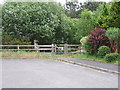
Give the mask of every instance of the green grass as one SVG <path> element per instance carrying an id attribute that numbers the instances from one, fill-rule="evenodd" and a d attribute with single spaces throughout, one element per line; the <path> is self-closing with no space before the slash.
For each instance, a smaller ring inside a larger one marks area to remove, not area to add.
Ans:
<path id="1" fill-rule="evenodd" d="M 67 57 L 78 58 L 88 60 L 97 61 L 106 63 L 117 64 L 118 66 L 118 61 L 108 62 L 103 58 L 98 57 L 90 55 L 82 54 L 68 54 L 64 55 L 56 55 L 59 57 Z M 120 63 L 119 62 L 119 64 L 120 64 Z"/>
<path id="2" fill-rule="evenodd" d="M 118 61 L 108 62 L 103 58 L 98 57 L 84 54 L 63 54 L 59 55 L 61 54 L 54 55 L 50 53 L 46 53 L 34 52 L 28 52 L 24 51 L 14 52 L 10 51 L 6 51 L 4 52 L 0 52 L 1 58 L 17 58 L 32 59 L 54 59 L 54 60 L 58 58 L 59 57 L 67 57 L 78 58 L 88 60 L 97 61 L 101 62 L 114 64 L 118 64 Z M 120 63 L 119 64 L 120 66 Z"/>
<path id="3" fill-rule="evenodd" d="M 32 52 L 21 51 L 17 52 L 10 51 L 6 51 L 4 52 L 0 52 L 1 58 L 22 58 L 27 59 L 25 58 L 35 59 L 33 58 L 40 59 L 53 59 L 57 58 L 56 55 L 55 55 L 48 53 Z"/>

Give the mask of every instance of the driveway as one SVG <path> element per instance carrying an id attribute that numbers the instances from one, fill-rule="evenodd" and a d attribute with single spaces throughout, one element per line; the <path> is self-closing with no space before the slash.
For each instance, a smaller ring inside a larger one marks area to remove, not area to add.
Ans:
<path id="1" fill-rule="evenodd" d="M 3 74 L 2 81 L 2 87 L 5 88 L 118 88 L 118 79 L 117 75 L 103 72 L 88 68 L 71 64 L 66 63 L 64 62 L 51 60 L 47 60 L 29 59 L 3 59 L 2 66 L 3 71 L 2 76 Z"/>

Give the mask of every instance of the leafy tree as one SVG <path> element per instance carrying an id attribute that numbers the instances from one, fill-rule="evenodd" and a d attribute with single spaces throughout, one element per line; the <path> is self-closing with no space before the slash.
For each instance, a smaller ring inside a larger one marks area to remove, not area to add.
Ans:
<path id="1" fill-rule="evenodd" d="M 112 19 L 111 22 L 111 27 L 116 27 L 120 28 L 120 1 L 116 2 L 112 2 L 111 4 L 110 11 L 110 15 Z"/>
<path id="2" fill-rule="evenodd" d="M 79 43 L 78 40 L 79 39 L 76 39 L 75 35 L 78 29 L 78 27 L 79 19 L 73 18 L 68 18 L 69 22 L 69 28 L 70 28 L 68 32 L 68 43 L 74 44 Z"/>
<path id="3" fill-rule="evenodd" d="M 95 11 L 96 18 L 98 18 L 96 21 L 96 22 L 98 25 L 98 26 L 106 29 L 110 27 L 116 27 L 120 28 L 120 23 L 119 25 L 120 21 L 120 0 L 119 2 L 115 2 L 107 3 L 104 2 L 103 4 L 99 5 L 98 9 Z"/>
<path id="4" fill-rule="evenodd" d="M 14 38 L 19 38 L 21 42 L 23 38 L 24 37 L 28 37 L 30 42 L 33 42 L 35 39 L 39 41 L 41 45 L 42 44 L 48 44 L 59 41 L 63 38 L 63 42 L 65 42 L 66 35 L 67 31 L 67 29 L 64 24 L 66 23 L 65 17 L 67 16 L 63 13 L 65 13 L 63 9 L 59 4 L 52 2 L 6 2 L 8 3 L 4 4 L 2 12 L 3 26 L 3 35 L 5 32 L 5 34 L 14 36 Z M 59 30 L 59 34 L 57 34 L 58 32 Z M 55 39 L 55 40 L 53 39 L 54 37 Z M 55 37 L 58 36 L 60 37 Z"/>
<path id="5" fill-rule="evenodd" d="M 16 36 L 8 35 L 8 34 L 4 34 L 4 35 L 2 35 L 2 41 L 4 42 L 2 43 L 3 45 L 24 45 L 27 44 L 27 45 L 30 45 L 31 44 L 31 42 L 29 42 L 29 38 L 28 37 L 22 37 L 22 41 L 19 38 L 14 38 Z M 16 37 L 17 37 L 17 36 Z"/>
<path id="6" fill-rule="evenodd" d="M 96 11 L 96 10 L 99 6 L 99 5 L 103 3 L 104 2 L 91 2 L 87 1 L 89 2 L 84 2 L 84 5 L 83 3 L 82 7 L 91 11 Z"/>
<path id="7" fill-rule="evenodd" d="M 89 2 L 80 3 L 76 0 L 71 1 L 67 2 L 65 6 L 65 10 L 67 15 L 68 16 L 72 18 L 79 18 L 80 16 L 78 15 L 82 13 L 82 10 L 83 12 L 86 8 L 87 9 L 91 11 L 95 11 L 97 8 L 102 2 L 91 2 L 87 1 Z"/>
<path id="8" fill-rule="evenodd" d="M 78 15 L 77 10 L 78 10 L 80 5 L 79 4 L 77 1 L 72 1 L 74 2 L 68 1 L 70 2 L 66 2 L 65 9 L 67 16 L 73 18 L 78 18 Z"/>
<path id="9" fill-rule="evenodd" d="M 94 29 L 96 25 L 95 25 L 94 21 L 95 21 L 94 17 L 94 13 L 90 11 L 86 10 L 84 10 L 81 15 L 81 18 L 79 20 L 77 28 L 78 26 L 78 28 L 76 32 L 75 37 L 78 41 L 83 37 L 88 35 L 92 29 Z"/>
<path id="10" fill-rule="evenodd" d="M 2 44 L 2 5 L 0 3 L 0 44 Z"/>
<path id="11" fill-rule="evenodd" d="M 63 14 L 59 17 L 60 19 L 59 20 L 59 24 L 58 25 L 55 29 L 55 36 L 53 38 L 54 43 L 67 43 L 68 41 L 68 35 L 70 27 L 69 25 L 69 21 L 66 15 L 64 14 Z"/>
<path id="12" fill-rule="evenodd" d="M 102 28 L 105 28 L 106 29 L 111 26 L 111 17 L 109 13 L 109 7 L 108 9 L 109 5 L 108 4 L 104 2 L 103 4 L 99 6 L 98 10 L 95 12 L 99 13 L 96 15 L 98 15 L 97 19 L 98 17 L 97 22 L 98 26 Z"/>

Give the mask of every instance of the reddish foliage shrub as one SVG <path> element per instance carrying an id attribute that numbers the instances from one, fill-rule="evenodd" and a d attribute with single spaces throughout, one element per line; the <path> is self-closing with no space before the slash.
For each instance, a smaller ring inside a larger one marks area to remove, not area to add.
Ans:
<path id="1" fill-rule="evenodd" d="M 101 28 L 97 28 L 94 30 L 92 30 L 89 36 L 89 39 L 88 40 L 90 44 L 92 47 L 93 54 L 97 54 L 98 48 L 101 46 L 106 46 L 110 47 L 110 42 L 107 36 L 105 36 L 105 32 L 107 32 L 103 29 Z"/>

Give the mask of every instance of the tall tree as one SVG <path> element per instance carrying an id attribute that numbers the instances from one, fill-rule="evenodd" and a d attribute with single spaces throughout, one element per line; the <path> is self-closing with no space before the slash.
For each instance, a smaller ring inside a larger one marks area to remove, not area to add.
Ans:
<path id="1" fill-rule="evenodd" d="M 77 11 L 79 8 L 79 3 L 76 1 L 72 1 L 74 2 L 67 2 L 65 6 L 65 10 L 67 15 L 68 16 L 72 18 L 77 18 L 78 17 L 77 12 Z"/>
<path id="2" fill-rule="evenodd" d="M 81 18 L 79 18 L 78 29 L 75 35 L 76 39 L 79 41 L 82 37 L 87 36 L 90 32 L 90 31 L 96 27 L 95 22 L 94 13 L 91 11 L 89 11 L 85 9 L 82 13 L 81 16 Z"/>
<path id="3" fill-rule="evenodd" d="M 120 28 L 120 1 L 116 2 L 112 2 L 111 4 L 110 11 L 110 15 L 112 18 L 111 26 L 113 27 L 117 27 Z"/>
<path id="4" fill-rule="evenodd" d="M 81 3 L 77 1 L 72 0 L 74 1 L 70 2 L 72 1 L 66 3 L 65 7 L 66 13 L 69 17 L 74 18 L 79 18 L 80 16 L 78 15 L 82 13 L 83 10 L 84 12 L 84 9 L 87 9 L 91 11 L 95 11 L 102 2 L 87 2 Z"/>
<path id="5" fill-rule="evenodd" d="M 99 7 L 95 13 L 96 13 L 97 19 L 96 24 L 97 22 L 98 26 L 106 29 L 111 26 L 111 17 L 109 13 L 109 3 L 108 5 L 105 1 L 103 4 L 99 6 Z"/>
<path id="6" fill-rule="evenodd" d="M 99 6 L 99 5 L 103 3 L 104 2 L 94 2 L 90 1 L 92 2 L 87 1 L 89 2 L 84 2 L 83 6 L 81 7 L 85 7 L 84 8 L 89 10 L 92 11 L 96 11 L 96 10 Z"/>

